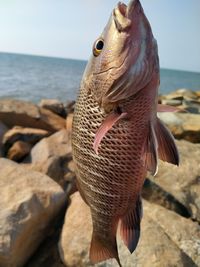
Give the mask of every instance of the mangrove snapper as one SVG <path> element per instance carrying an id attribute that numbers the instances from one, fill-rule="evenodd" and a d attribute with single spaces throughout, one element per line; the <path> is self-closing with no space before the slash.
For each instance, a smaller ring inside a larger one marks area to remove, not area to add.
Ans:
<path id="1" fill-rule="evenodd" d="M 90 250 L 90 260 L 95 263 L 114 257 L 120 265 L 116 240 L 116 233 L 119 222 L 121 237 L 131 253 L 136 249 L 140 234 L 140 223 L 142 215 L 141 191 L 147 171 L 155 175 L 157 171 L 158 158 L 165 161 L 178 165 L 179 161 L 178 152 L 173 137 L 157 117 L 157 110 L 166 111 L 167 107 L 157 106 L 157 99 L 160 76 L 157 43 L 153 36 L 150 25 L 144 13 L 139 0 L 131 0 L 128 6 L 120 2 L 112 13 L 108 23 L 100 37 L 94 42 L 93 53 L 88 63 L 84 73 L 74 114 L 72 135 L 73 157 L 76 166 L 77 186 L 83 199 L 90 208 L 93 225 L 93 232 Z"/>

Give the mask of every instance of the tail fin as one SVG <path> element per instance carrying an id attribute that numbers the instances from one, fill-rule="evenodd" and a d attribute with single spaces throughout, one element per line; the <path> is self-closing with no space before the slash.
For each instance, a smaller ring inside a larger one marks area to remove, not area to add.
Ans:
<path id="1" fill-rule="evenodd" d="M 136 203 L 131 210 L 129 210 L 127 214 L 121 219 L 121 225 L 120 230 L 121 236 L 125 244 L 131 253 L 136 249 L 139 240 L 140 234 L 140 223 L 142 216 L 142 205 L 140 195 Z"/>
<path id="2" fill-rule="evenodd" d="M 122 266 L 119 259 L 117 245 L 116 241 L 116 237 L 115 237 L 111 240 L 107 242 L 103 240 L 99 237 L 93 232 L 90 250 L 90 261 L 91 259 L 92 263 L 96 263 L 107 260 L 107 259 L 114 258 L 116 259 L 120 267 L 122 267 Z"/>

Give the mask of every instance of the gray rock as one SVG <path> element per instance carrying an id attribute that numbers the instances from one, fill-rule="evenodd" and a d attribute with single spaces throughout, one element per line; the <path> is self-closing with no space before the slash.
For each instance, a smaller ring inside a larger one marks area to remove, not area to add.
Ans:
<path id="1" fill-rule="evenodd" d="M 155 178 L 150 176 L 151 181 L 159 186 L 166 192 L 172 195 L 176 199 L 183 205 L 185 206 L 192 217 L 200 222 L 200 169 L 200 144 L 193 144 L 186 141 L 182 140 L 176 142 L 180 155 L 180 165 L 179 167 L 166 163 L 160 161 L 159 166 L 158 173 Z"/>
<path id="2" fill-rule="evenodd" d="M 0 267 L 19 267 L 23 266 L 45 238 L 51 222 L 58 214 L 65 203 L 66 197 L 61 187 L 47 176 L 43 174 L 29 170 L 7 159 L 0 159 L 0 186 L 1 190 L 0 207 Z"/>
<path id="3" fill-rule="evenodd" d="M 135 252 L 131 256 L 118 235 L 118 238 L 120 259 L 123 267 L 158 267 L 162 266 L 169 267 L 173 266 L 188 267 L 195 267 L 199 262 L 199 238 L 200 230 L 198 225 L 168 210 L 152 204 L 144 202 L 144 217 L 142 221 L 141 232 L 141 238 L 138 246 Z M 90 213 L 88 206 L 82 201 L 78 192 L 72 195 L 71 203 L 65 218 L 65 221 L 59 244 L 59 249 L 62 260 L 66 266 L 70 267 L 74 266 L 85 267 L 95 266 L 102 267 L 118 267 L 118 265 L 114 259 L 94 265 L 89 260 L 89 252 L 92 230 L 92 225 Z M 165 218 L 167 221 L 165 224 Z"/>
<path id="4" fill-rule="evenodd" d="M 65 120 L 59 116 L 48 110 L 41 108 L 40 108 L 33 104 L 34 103 L 19 100 L 9 99 L 4 99 L 0 100 L 0 120 L 6 125 L 11 128 L 14 126 L 18 126 L 34 128 L 43 129 L 52 132 L 65 128 Z"/>

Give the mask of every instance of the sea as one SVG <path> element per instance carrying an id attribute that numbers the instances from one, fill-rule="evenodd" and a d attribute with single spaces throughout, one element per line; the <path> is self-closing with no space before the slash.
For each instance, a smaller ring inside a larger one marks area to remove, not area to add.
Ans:
<path id="1" fill-rule="evenodd" d="M 47 98 L 51 98 L 58 99 L 64 102 L 75 100 L 78 92 L 81 79 L 87 62 L 86 61 L 69 59 L 58 58 L 28 55 L 5 53 L 0 53 L 0 98 L 12 98 L 30 101 L 37 103 L 42 99 Z M 181 71 L 166 69 L 161 69 L 161 77 L 160 94 L 166 94 L 180 88 L 186 88 L 192 90 L 200 90 L 200 73 Z"/>

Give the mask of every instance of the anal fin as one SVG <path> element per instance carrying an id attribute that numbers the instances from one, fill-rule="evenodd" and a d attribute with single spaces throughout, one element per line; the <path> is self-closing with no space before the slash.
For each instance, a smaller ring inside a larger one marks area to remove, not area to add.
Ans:
<path id="1" fill-rule="evenodd" d="M 179 155 L 178 150 L 175 143 L 174 138 L 170 132 L 161 121 L 161 120 L 157 118 L 156 124 L 155 127 L 155 131 L 158 144 L 158 155 L 161 160 L 166 161 L 175 165 L 179 165 Z"/>
<path id="2" fill-rule="evenodd" d="M 142 216 L 142 204 L 140 196 L 139 195 L 137 202 L 133 206 L 123 218 L 121 218 L 120 233 L 125 245 L 126 245 L 130 252 L 132 253 L 136 248 L 139 240 L 140 234 L 140 224 Z"/>

